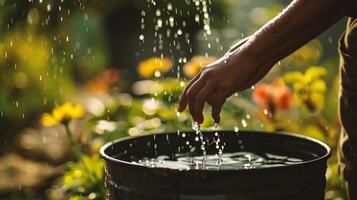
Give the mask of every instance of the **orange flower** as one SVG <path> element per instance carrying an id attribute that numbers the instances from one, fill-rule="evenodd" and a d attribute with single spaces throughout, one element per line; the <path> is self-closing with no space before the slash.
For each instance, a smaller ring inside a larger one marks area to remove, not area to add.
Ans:
<path id="1" fill-rule="evenodd" d="M 107 68 L 101 73 L 96 76 L 92 79 L 87 82 L 85 87 L 86 87 L 87 90 L 93 93 L 104 94 L 108 94 L 111 87 L 118 83 L 118 82 L 120 78 L 119 70 L 114 68 Z"/>
<path id="2" fill-rule="evenodd" d="M 290 89 L 289 88 L 284 86 L 284 87 L 276 89 L 273 96 L 273 101 L 275 105 L 279 108 L 283 110 L 287 110 L 291 107 L 292 103 L 292 99 L 293 95 Z"/>
<path id="3" fill-rule="evenodd" d="M 199 56 L 193 56 L 190 61 L 186 63 L 183 67 L 183 71 L 186 76 L 190 78 L 193 78 L 201 69 L 202 68 L 211 63 L 215 61 L 217 59 L 213 57 Z"/>
<path id="4" fill-rule="evenodd" d="M 268 108 L 269 106 L 269 102 L 271 101 L 271 97 L 273 92 L 273 88 L 271 85 L 265 84 L 259 84 L 261 85 L 257 85 L 253 93 L 252 97 L 254 102 L 255 102 L 260 105 L 260 106 L 264 108 Z"/>
<path id="5" fill-rule="evenodd" d="M 284 110 L 289 110 L 292 104 L 293 93 L 291 91 L 288 87 L 283 84 L 285 83 L 278 81 L 276 81 L 271 84 L 261 84 L 256 86 L 256 88 L 253 93 L 252 97 L 254 102 L 255 102 L 262 107 L 269 110 L 270 112 L 274 112 L 276 108 L 277 108 Z"/>
<path id="6" fill-rule="evenodd" d="M 101 79 L 97 77 L 87 82 L 86 87 L 87 90 L 92 93 L 101 94 L 108 94 L 109 88 L 108 84 Z"/>
<path id="7" fill-rule="evenodd" d="M 110 85 L 114 85 L 115 84 L 119 81 L 120 77 L 120 74 L 118 69 L 114 68 L 107 68 L 107 69 L 103 71 L 101 75 L 100 75 L 103 80 Z"/>

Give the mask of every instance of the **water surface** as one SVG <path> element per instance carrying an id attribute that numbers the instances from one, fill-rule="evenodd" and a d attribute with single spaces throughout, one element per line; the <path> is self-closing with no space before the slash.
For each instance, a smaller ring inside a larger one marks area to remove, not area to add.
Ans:
<path id="1" fill-rule="evenodd" d="M 203 158 L 203 155 L 191 156 L 181 153 L 177 153 L 172 156 L 162 155 L 155 158 L 142 158 L 131 162 L 136 163 L 144 166 L 151 167 L 169 168 L 173 169 L 184 170 L 200 169 L 211 170 L 237 170 L 259 168 L 264 168 L 280 166 L 284 166 L 296 164 L 302 162 L 303 160 L 299 158 L 289 157 L 284 155 L 280 155 L 269 153 L 265 153 L 259 154 L 251 152 L 242 151 L 242 152 L 227 153 L 223 153 L 220 157 L 216 154 L 214 155 L 210 154 L 206 156 L 205 162 L 202 162 Z"/>

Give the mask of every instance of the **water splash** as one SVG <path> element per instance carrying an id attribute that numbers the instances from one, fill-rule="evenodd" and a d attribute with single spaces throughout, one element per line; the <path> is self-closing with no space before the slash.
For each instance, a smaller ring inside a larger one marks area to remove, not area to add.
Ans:
<path id="1" fill-rule="evenodd" d="M 221 144 L 221 140 L 218 132 L 218 123 L 215 123 L 214 127 L 215 133 L 216 134 L 214 134 L 216 138 L 215 139 L 215 143 L 217 151 L 218 149 L 218 154 L 217 165 L 221 165 L 223 160 L 222 159 L 223 149 L 224 151 L 224 146 L 225 145 Z"/>
<path id="2" fill-rule="evenodd" d="M 234 128 L 234 132 L 237 133 L 239 132 L 239 129 L 236 125 Z"/>
<path id="3" fill-rule="evenodd" d="M 203 157 L 202 160 L 202 165 L 205 166 L 206 164 L 207 157 L 207 153 L 205 145 L 206 145 L 206 140 L 205 142 L 204 136 L 200 128 L 200 124 L 196 123 L 198 122 L 193 122 L 192 125 L 192 129 L 196 131 L 196 135 L 197 135 L 201 143 L 201 148 Z"/>

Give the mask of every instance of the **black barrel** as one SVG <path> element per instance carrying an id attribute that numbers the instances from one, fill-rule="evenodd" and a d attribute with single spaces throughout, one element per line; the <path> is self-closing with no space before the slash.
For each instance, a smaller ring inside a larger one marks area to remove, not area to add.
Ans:
<path id="1" fill-rule="evenodd" d="M 185 141 L 191 141 L 191 145 L 196 145 L 199 152 L 199 142 L 195 142 L 196 133 L 187 131 L 183 132 L 162 133 L 121 139 L 107 144 L 101 148 L 100 153 L 106 162 L 106 185 L 110 199 L 123 200 L 324 200 L 326 180 L 325 176 L 327 165 L 327 161 L 331 154 L 331 150 L 326 144 L 314 139 L 298 135 L 286 133 L 271 133 L 248 131 L 241 131 L 237 133 L 233 131 L 220 131 L 220 138 L 226 145 L 224 151 L 229 152 L 247 151 L 256 152 L 275 152 L 293 156 L 305 156 L 304 161 L 292 165 L 238 170 L 205 170 L 201 169 L 187 170 L 182 170 L 163 168 L 153 168 L 131 163 L 131 157 L 155 157 L 159 155 L 171 155 L 177 153 L 184 153 L 190 151 Z M 203 132 L 206 138 L 214 138 L 214 131 Z M 215 149 L 208 149 L 209 153 L 214 153 Z"/>

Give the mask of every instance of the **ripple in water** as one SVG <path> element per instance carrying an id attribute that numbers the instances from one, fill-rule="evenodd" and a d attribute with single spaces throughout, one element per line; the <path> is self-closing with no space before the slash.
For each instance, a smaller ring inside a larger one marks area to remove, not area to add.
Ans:
<path id="1" fill-rule="evenodd" d="M 175 154 L 173 158 L 165 155 L 159 156 L 155 158 L 145 158 L 135 161 L 131 161 L 134 163 L 149 167 L 170 168 L 170 169 L 185 170 L 203 169 L 208 170 L 240 170 L 244 169 L 265 168 L 280 166 L 284 166 L 291 165 L 299 163 L 303 161 L 302 159 L 279 155 L 269 153 L 265 153 L 261 155 L 251 152 L 237 152 L 233 153 L 225 153 L 221 154 L 221 162 L 217 164 L 217 155 L 206 155 L 205 163 L 203 165 L 202 160 L 204 159 L 202 155 L 198 156 L 187 156 L 187 154 Z"/>

